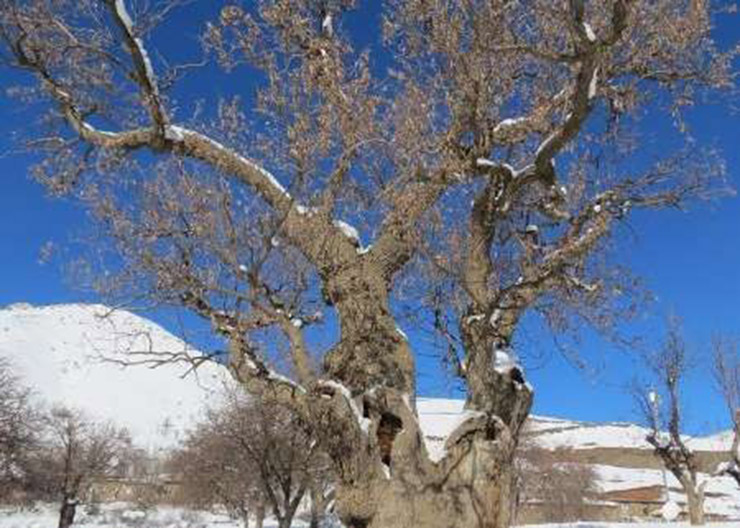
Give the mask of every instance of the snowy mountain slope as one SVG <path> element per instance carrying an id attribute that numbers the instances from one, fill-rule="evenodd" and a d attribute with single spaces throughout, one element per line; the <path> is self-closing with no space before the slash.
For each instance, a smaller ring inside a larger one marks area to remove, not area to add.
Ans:
<path id="1" fill-rule="evenodd" d="M 187 350 L 186 344 L 151 321 L 125 311 L 113 311 L 102 305 L 67 304 L 42 307 L 14 305 L 0 311 L 0 355 L 9 358 L 17 372 L 39 397 L 51 404 L 61 403 L 79 408 L 100 419 L 108 419 L 129 428 L 135 442 L 143 447 L 158 448 L 172 445 L 225 383 L 229 383 L 225 369 L 208 363 L 201 366 L 195 374 L 182 378 L 189 366 L 169 364 L 153 369 L 143 366 L 123 367 L 101 359 L 130 351 L 157 351 L 180 352 Z"/>
<path id="2" fill-rule="evenodd" d="M 548 449 L 574 449 L 581 450 L 598 448 L 651 450 L 652 448 L 645 439 L 649 429 L 630 423 L 591 423 L 534 415 L 527 422 L 527 429 L 534 438 L 538 446 Z M 464 404 L 463 400 L 453 399 L 417 398 L 417 406 L 421 427 L 425 434 L 427 447 L 432 456 L 439 454 L 447 437 L 459 422 Z M 732 432 L 728 431 L 705 437 L 686 437 L 687 445 L 698 451 L 717 452 L 724 452 L 730 449 L 732 442 Z"/>
<path id="3" fill-rule="evenodd" d="M 568 448 L 577 449 L 600 448 L 626 448 L 650 450 L 653 448 L 645 440 L 649 429 L 630 423 L 594 423 L 580 422 L 533 416 L 529 425 L 529 429 L 536 438 L 539 445 L 549 449 Z M 697 451 L 717 452 L 729 450 L 732 444 L 732 433 L 728 431 L 705 437 L 684 437 L 688 446 Z"/>

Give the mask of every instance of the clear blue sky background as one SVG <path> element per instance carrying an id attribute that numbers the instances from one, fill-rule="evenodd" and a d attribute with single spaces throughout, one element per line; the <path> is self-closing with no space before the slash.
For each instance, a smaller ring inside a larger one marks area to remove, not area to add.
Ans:
<path id="1" fill-rule="evenodd" d="M 707 352 L 711 334 L 718 331 L 740 335 L 740 199 L 729 198 L 710 205 L 694 207 L 687 212 L 671 211 L 636 216 L 630 221 L 635 233 L 634 241 L 623 248 L 626 260 L 656 294 L 657 302 L 642 315 L 634 327 L 653 339 L 665 314 L 671 311 L 683 316 L 687 340 L 698 353 Z M 0 272 L 0 306 L 20 301 L 40 304 L 96 300 L 69 283 L 61 268 L 74 254 L 74 245 L 69 244 L 70 238 L 85 230 L 86 214 L 69 201 L 47 198 L 43 189 L 28 177 L 29 156 L 16 151 L 16 136 L 22 137 L 31 116 L 2 94 L 0 98 Z M 592 358 L 590 371 L 578 370 L 556 352 L 550 339 L 534 335 L 527 344 L 545 352 L 551 359 L 528 372 L 536 391 L 535 412 L 585 420 L 634 420 L 631 401 L 623 388 L 636 369 L 634 358 L 593 336 L 585 336 L 582 347 L 585 356 Z M 724 152 L 730 180 L 737 188 L 740 177 L 740 116 L 711 105 L 696 108 L 689 114 L 693 133 L 702 143 L 716 145 Z M 195 58 L 198 21 L 213 14 L 221 3 L 202 0 L 185 7 L 155 33 L 154 45 L 167 57 L 181 60 Z M 708 357 L 689 380 L 684 397 L 690 431 L 707 432 L 728 426 L 726 414 L 712 388 L 707 371 Z M 425 355 L 423 341 L 410 329 L 406 329 L 420 352 L 419 386 L 423 396 L 459 396 L 450 380 L 440 375 L 435 360 Z M 236 80 L 214 70 L 209 72 L 208 81 L 187 81 L 179 88 L 181 92 L 209 90 L 211 97 L 236 93 L 245 86 L 243 77 Z M 370 43 L 368 29 L 380 14 L 375 6 L 348 19 L 348 30 Z M 725 46 L 740 41 L 740 26 L 736 17 L 719 18 L 716 37 Z M 39 249 L 50 240 L 58 247 L 57 257 L 47 264 L 39 264 Z M 6 70 L 0 70 L 3 89 L 17 75 Z M 654 146 L 660 147 L 660 135 L 657 126 Z"/>

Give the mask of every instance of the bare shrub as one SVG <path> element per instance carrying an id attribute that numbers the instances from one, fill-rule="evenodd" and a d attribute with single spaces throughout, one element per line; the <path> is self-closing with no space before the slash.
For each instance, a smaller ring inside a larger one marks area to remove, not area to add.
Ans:
<path id="1" fill-rule="evenodd" d="M 319 501 L 330 478 L 327 459 L 310 440 L 291 412 L 280 405 L 266 405 L 258 400 L 231 393 L 223 406 L 210 411 L 205 419 L 189 436 L 182 451 L 175 456 L 172 467 L 178 471 L 186 501 L 194 507 L 206 508 L 218 505 L 227 509 L 232 516 L 243 520 L 246 527 L 250 515 L 255 516 L 259 526 L 266 511 L 273 515 L 281 528 L 290 526 L 299 506 L 310 491 L 319 491 L 320 497 L 311 497 L 314 502 Z M 317 511 L 311 524 L 317 524 L 322 511 Z"/>
<path id="2" fill-rule="evenodd" d="M 535 505 L 547 520 L 553 522 L 571 522 L 586 519 L 588 502 L 593 499 L 597 490 L 596 485 L 596 475 L 592 467 L 585 464 L 562 462 L 563 458 L 558 452 L 530 445 L 521 450 L 518 460 L 520 471 L 519 497 L 520 507 L 525 504 Z"/>
<path id="3" fill-rule="evenodd" d="M 4 358 L 0 357 L 0 503 L 11 501 L 23 500 L 28 479 L 30 453 L 37 447 L 38 437 L 37 433 L 38 423 L 38 414 L 31 404 L 30 397 L 30 390 L 23 386 L 21 382 L 13 372 L 9 361 Z"/>
<path id="4" fill-rule="evenodd" d="M 125 476 L 127 457 L 131 448 L 130 439 L 126 431 L 111 424 L 95 422 L 80 411 L 59 406 L 49 411 L 44 418 L 42 444 L 35 454 L 34 461 L 35 484 L 34 493 L 40 497 L 60 501 L 59 528 L 67 528 L 73 524 L 78 505 L 88 496 L 93 485 L 97 483 L 104 484 L 108 478 Z"/>

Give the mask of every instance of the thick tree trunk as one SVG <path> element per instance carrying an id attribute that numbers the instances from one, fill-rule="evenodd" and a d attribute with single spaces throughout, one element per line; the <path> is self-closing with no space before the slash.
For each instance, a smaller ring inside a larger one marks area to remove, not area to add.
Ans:
<path id="1" fill-rule="evenodd" d="M 74 522 L 76 512 L 77 504 L 78 504 L 76 500 L 67 498 L 65 497 L 61 504 L 59 519 L 58 528 L 69 528 Z"/>
<path id="2" fill-rule="evenodd" d="M 388 479 L 380 477 L 368 483 L 364 489 L 343 488 L 339 490 L 337 506 L 341 518 L 347 528 L 504 528 L 510 526 L 512 469 L 508 456 L 503 456 L 499 446 L 494 441 L 476 440 L 458 448 L 456 453 L 448 455 L 452 463 L 442 463 L 442 470 L 416 473 L 409 467 L 406 472 Z"/>
<path id="3" fill-rule="evenodd" d="M 325 280 L 325 293 L 327 301 L 336 306 L 341 326 L 341 341 L 327 354 L 325 362 L 326 371 L 332 379 L 337 379 L 355 392 L 366 391 L 375 386 L 386 386 L 410 394 L 414 394 L 415 382 L 414 363 L 410 348 L 404 335 L 399 331 L 389 306 L 387 283 L 373 263 L 364 263 L 339 272 L 331 271 Z"/>
<path id="4" fill-rule="evenodd" d="M 371 265 L 325 276 L 325 294 L 337 309 L 341 324 L 341 341 L 326 357 L 326 371 L 332 380 L 340 380 L 347 390 L 333 390 L 337 413 L 317 417 L 314 423 L 322 436 L 322 444 L 336 462 L 337 481 L 335 510 L 347 528 L 506 528 L 511 524 L 513 470 L 513 459 L 520 429 L 531 407 L 532 393 L 519 368 L 496 368 L 494 350 L 502 343 L 501 332 L 492 331 L 488 319 L 472 319 L 463 330 L 469 371 L 467 378 L 469 394 L 460 424 L 446 441 L 444 457 L 436 462 L 428 457 L 415 410 L 413 356 L 404 335 L 398 330 L 388 304 L 387 284 Z M 335 395 L 341 392 L 351 399 L 350 405 Z"/>
<path id="5" fill-rule="evenodd" d="M 470 402 L 458 426 L 446 440 L 444 457 L 437 461 L 430 460 L 413 409 L 402 402 L 403 396 L 390 391 L 374 390 L 373 397 L 365 396 L 372 424 L 368 429 L 368 442 L 376 456 L 368 456 L 365 449 L 356 449 L 354 453 L 358 461 L 346 465 L 363 468 L 362 472 L 343 474 L 336 493 L 336 509 L 346 528 L 507 528 L 511 523 L 513 496 L 512 488 L 514 475 L 513 460 L 519 429 L 531 405 L 532 393 L 525 384 L 512 392 L 504 386 L 498 388 L 512 395 L 507 410 L 503 404 L 504 399 L 494 398 L 501 412 L 511 421 L 507 423 L 497 414 L 473 408 Z M 506 374 L 495 381 L 504 384 L 520 383 Z M 386 415 L 394 416 L 398 421 L 384 427 Z M 377 402 L 382 402 L 382 411 L 376 411 Z"/>

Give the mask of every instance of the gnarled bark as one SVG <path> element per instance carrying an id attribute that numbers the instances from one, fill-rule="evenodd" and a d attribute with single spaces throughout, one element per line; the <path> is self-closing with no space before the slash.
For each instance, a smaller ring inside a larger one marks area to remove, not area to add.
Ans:
<path id="1" fill-rule="evenodd" d="M 357 400 L 367 421 L 365 431 L 352 451 L 344 453 L 353 460 L 341 466 L 359 470 L 342 473 L 336 492 L 336 510 L 346 526 L 354 528 L 398 528 L 411 526 L 429 528 L 502 528 L 510 525 L 512 508 L 513 458 L 518 439 L 518 432 L 531 407 L 532 392 L 518 375 L 497 374 L 489 388 L 503 396 L 492 398 L 486 409 L 476 409 L 475 402 L 469 401 L 460 423 L 447 440 L 442 460 L 431 460 L 427 452 L 417 418 L 408 395 L 391 388 L 375 388 L 360 395 Z M 495 411 L 508 418 L 503 420 Z"/>
<path id="2" fill-rule="evenodd" d="M 324 291 L 328 301 L 336 307 L 341 326 L 340 342 L 328 353 L 325 362 L 326 373 L 332 378 L 340 380 L 354 391 L 362 392 L 376 386 L 392 387 L 411 396 L 415 393 L 414 362 L 409 345 L 405 337 L 399 330 L 389 306 L 389 281 L 383 277 L 380 270 L 372 259 L 360 259 L 344 269 L 340 266 L 332 266 L 326 275 Z"/>

